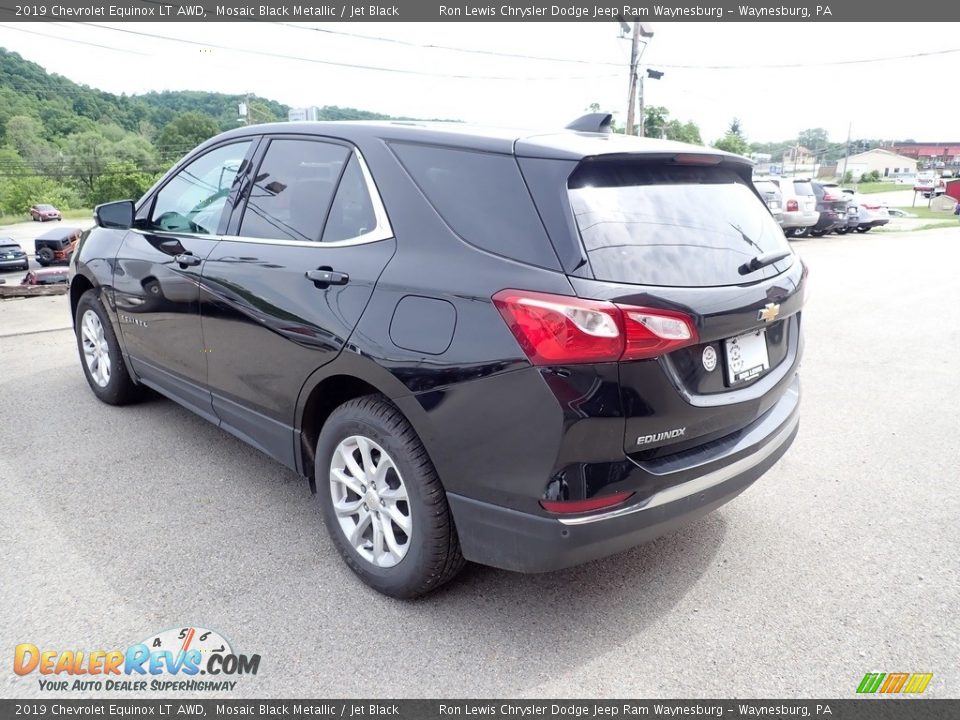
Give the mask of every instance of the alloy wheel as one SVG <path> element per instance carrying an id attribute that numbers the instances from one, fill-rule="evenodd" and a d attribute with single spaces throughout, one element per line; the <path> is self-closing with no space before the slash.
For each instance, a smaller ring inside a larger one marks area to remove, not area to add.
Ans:
<path id="1" fill-rule="evenodd" d="M 361 435 L 353 435 L 341 441 L 332 455 L 329 475 L 331 499 L 338 523 L 348 542 L 360 556 L 377 567 L 388 568 L 395 566 L 405 557 L 409 548 L 413 526 L 407 489 L 394 461 L 379 444 Z"/>
<path id="2" fill-rule="evenodd" d="M 84 358 L 86 365 L 91 377 L 99 387 L 106 387 L 110 381 L 111 373 L 111 363 L 108 344 L 100 318 L 94 311 L 88 309 L 83 315 L 81 321 L 81 334 Z"/>

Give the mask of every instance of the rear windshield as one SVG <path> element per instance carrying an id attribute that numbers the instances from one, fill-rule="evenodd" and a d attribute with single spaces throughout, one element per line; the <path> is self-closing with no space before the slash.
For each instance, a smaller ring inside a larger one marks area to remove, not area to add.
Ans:
<path id="1" fill-rule="evenodd" d="M 738 268 L 759 254 L 790 250 L 782 231 L 762 201 L 741 176 L 728 168 L 606 162 L 588 162 L 581 164 L 568 181 L 569 194 L 576 219 L 595 277 L 604 281 L 669 286 L 708 286 L 738 284 L 758 280 L 781 272 L 791 265 L 790 259 L 745 276 Z"/>
<path id="2" fill-rule="evenodd" d="M 794 182 L 793 184 L 794 190 L 794 194 L 798 196 L 811 196 L 815 194 L 811 182 Z"/>
<path id="3" fill-rule="evenodd" d="M 764 195 L 768 194 L 774 196 L 780 193 L 779 188 L 773 183 L 769 181 L 755 181 L 754 185 L 758 192 Z"/>

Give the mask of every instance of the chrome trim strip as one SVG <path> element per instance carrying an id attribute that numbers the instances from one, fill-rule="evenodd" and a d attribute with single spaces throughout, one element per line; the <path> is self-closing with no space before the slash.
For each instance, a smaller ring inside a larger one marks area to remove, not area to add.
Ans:
<path id="1" fill-rule="evenodd" d="M 572 526 L 588 524 L 625 516 L 670 503 L 709 489 L 753 468 L 778 450 L 799 424 L 799 413 L 795 413 L 775 437 L 760 450 L 722 468 L 702 476 L 663 490 L 652 496 L 646 503 L 625 507 L 594 515 L 570 518 L 560 518 L 559 522 L 565 525 Z"/>
<path id="2" fill-rule="evenodd" d="M 208 234 L 199 234 L 165 231 L 149 231 L 133 228 L 132 230 L 142 235 L 149 234 L 153 235 L 182 237 L 213 240 L 299 247 L 327 248 L 351 246 L 387 240 L 393 237 L 393 232 L 379 192 L 363 156 L 358 149 L 354 148 L 353 152 L 357 159 L 373 206 L 376 224 L 373 229 L 356 237 L 332 242 L 311 241 L 265 238 L 256 238 L 244 236 Z"/>

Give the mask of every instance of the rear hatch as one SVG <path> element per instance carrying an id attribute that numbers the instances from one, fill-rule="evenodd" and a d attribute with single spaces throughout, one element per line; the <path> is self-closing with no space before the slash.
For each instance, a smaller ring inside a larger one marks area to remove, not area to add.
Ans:
<path id="1" fill-rule="evenodd" d="M 812 184 L 809 180 L 793 180 L 791 184 L 793 189 L 793 193 L 799 205 L 799 209 L 803 211 L 816 211 L 817 199 Z"/>
<path id="2" fill-rule="evenodd" d="M 840 188 L 835 186 L 822 186 L 822 196 L 818 198 L 817 209 L 822 212 L 829 211 L 833 211 L 845 217 L 849 202 Z"/>
<path id="3" fill-rule="evenodd" d="M 642 156 L 601 156 L 582 160 L 567 181 L 567 194 L 587 265 L 569 276 L 579 297 L 616 303 L 622 309 L 629 348 L 632 322 L 677 336 L 651 353 L 640 352 L 618 364 L 625 424 L 624 448 L 635 460 L 646 460 L 696 446 L 744 428 L 773 406 L 792 381 L 800 350 L 800 312 L 803 299 L 804 269 L 751 183 L 749 166 L 736 159 L 682 154 L 649 158 Z M 673 318 L 689 324 L 689 331 L 670 323 Z"/>

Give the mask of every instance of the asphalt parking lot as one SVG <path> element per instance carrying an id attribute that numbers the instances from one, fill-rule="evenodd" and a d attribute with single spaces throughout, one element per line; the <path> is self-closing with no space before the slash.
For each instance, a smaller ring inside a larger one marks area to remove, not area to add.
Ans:
<path id="1" fill-rule="evenodd" d="M 114 408 L 96 402 L 83 379 L 72 334 L 66 328 L 68 311 L 65 297 L 0 301 L 0 648 L 5 654 L 24 641 L 53 649 L 121 649 L 161 630 L 193 624 L 217 630 L 232 641 L 235 651 L 262 656 L 259 674 L 241 679 L 233 695 L 251 697 L 421 696 L 462 697 L 851 697 L 865 672 L 933 672 L 926 696 L 960 697 L 960 536 L 957 519 L 960 508 L 960 228 L 919 232 L 831 236 L 794 243 L 811 270 L 800 434 L 792 450 L 764 477 L 731 504 L 674 534 L 615 557 L 559 573 L 531 577 L 471 566 L 455 583 L 418 602 L 399 602 L 377 595 L 351 576 L 327 538 L 305 481 L 170 401 L 154 398 L 134 407 Z M 36 679 L 14 676 L 7 654 L 0 683 L 5 698 L 41 695 Z"/>

